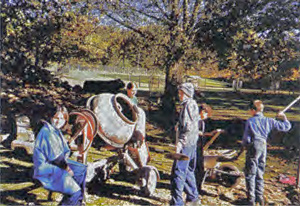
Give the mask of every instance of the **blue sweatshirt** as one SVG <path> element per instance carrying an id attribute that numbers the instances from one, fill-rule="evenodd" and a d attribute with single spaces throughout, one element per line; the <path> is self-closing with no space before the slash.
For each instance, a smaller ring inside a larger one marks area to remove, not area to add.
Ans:
<path id="1" fill-rule="evenodd" d="M 250 143 L 251 143 L 251 139 L 256 140 L 260 139 L 266 141 L 270 132 L 274 129 L 281 131 L 288 132 L 291 128 L 291 123 L 286 119 L 283 120 L 285 121 L 279 121 L 272 118 L 265 117 L 261 112 L 255 115 L 247 120 L 243 137 L 242 144 L 244 146 L 245 146 Z"/>

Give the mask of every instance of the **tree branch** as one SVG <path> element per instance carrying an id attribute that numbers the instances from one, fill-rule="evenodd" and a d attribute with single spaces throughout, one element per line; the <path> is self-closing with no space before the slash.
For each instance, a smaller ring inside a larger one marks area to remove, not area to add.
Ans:
<path id="1" fill-rule="evenodd" d="M 170 21 L 170 16 L 165 12 L 163 8 L 159 6 L 159 4 L 157 0 L 151 0 L 154 5 L 158 8 L 169 23 L 172 23 L 171 19 Z M 162 3 L 164 4 L 164 8 L 165 6 L 164 2 L 162 2 Z"/>
<path id="2" fill-rule="evenodd" d="M 190 31 L 193 30 L 194 27 L 197 19 L 198 17 L 199 10 L 201 5 L 200 2 L 200 0 L 196 0 L 193 8 L 192 15 L 190 19 L 189 25 Z"/>
<path id="3" fill-rule="evenodd" d="M 184 0 L 183 5 L 183 12 L 182 10 L 183 14 L 183 18 L 182 22 L 184 31 L 186 31 L 188 27 L 188 0 Z"/>
<path id="4" fill-rule="evenodd" d="M 165 20 L 160 18 L 159 18 L 155 16 L 148 14 L 141 10 L 137 9 L 136 8 L 121 0 L 119 0 L 120 2 L 124 4 L 127 8 L 133 11 L 141 14 L 153 19 L 157 21 L 159 21 L 163 22 Z"/>

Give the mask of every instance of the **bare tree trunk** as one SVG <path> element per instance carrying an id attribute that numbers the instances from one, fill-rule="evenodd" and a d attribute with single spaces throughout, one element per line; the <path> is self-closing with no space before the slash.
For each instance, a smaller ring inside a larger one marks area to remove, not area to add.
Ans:
<path id="1" fill-rule="evenodd" d="M 300 150 L 299 152 L 298 167 L 297 171 L 297 175 L 296 188 L 300 188 Z"/>
<path id="2" fill-rule="evenodd" d="M 175 137 L 174 127 L 176 123 L 176 107 L 177 87 L 177 83 L 178 85 L 177 79 L 175 74 L 178 62 L 172 62 L 171 64 L 167 65 L 166 66 L 165 88 L 164 94 L 162 98 L 162 108 L 165 115 L 164 116 L 168 118 L 165 122 L 165 126 L 167 127 L 170 132 L 170 136 Z"/>
<path id="3" fill-rule="evenodd" d="M 37 40 L 36 41 L 36 46 L 35 50 L 36 48 L 35 61 L 35 66 L 37 67 L 39 63 L 39 44 Z"/>

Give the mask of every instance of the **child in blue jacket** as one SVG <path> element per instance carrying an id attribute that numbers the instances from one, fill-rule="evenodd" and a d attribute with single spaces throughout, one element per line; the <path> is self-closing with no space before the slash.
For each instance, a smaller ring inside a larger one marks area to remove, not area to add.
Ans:
<path id="1" fill-rule="evenodd" d="M 247 149 L 246 157 L 245 172 L 247 192 L 247 198 L 250 205 L 255 205 L 255 201 L 262 205 L 264 205 L 263 193 L 264 189 L 264 182 L 263 177 L 265 170 L 266 161 L 267 153 L 267 142 L 268 136 L 272 130 L 276 130 L 286 132 L 291 129 L 291 125 L 284 113 L 280 112 L 276 115 L 284 120 L 281 121 L 266 117 L 263 114 L 264 106 L 261 100 L 255 100 L 249 104 L 250 109 L 249 111 L 252 117 L 247 120 L 242 141 L 242 148 L 240 152 L 236 158 L 238 158 L 245 148 Z"/>

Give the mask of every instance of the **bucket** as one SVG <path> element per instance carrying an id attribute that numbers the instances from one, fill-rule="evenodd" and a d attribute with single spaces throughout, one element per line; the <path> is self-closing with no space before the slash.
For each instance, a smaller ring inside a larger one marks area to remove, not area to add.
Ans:
<path id="1" fill-rule="evenodd" d="M 98 133 L 101 138 L 108 144 L 114 147 L 118 148 L 122 148 L 130 139 L 132 135 L 135 128 L 138 117 L 136 112 L 134 111 L 133 106 L 130 99 L 125 95 L 121 93 L 117 94 L 104 93 L 102 94 L 96 95 L 88 99 L 87 104 L 87 108 L 89 108 L 93 111 L 96 116 L 99 123 Z"/>

